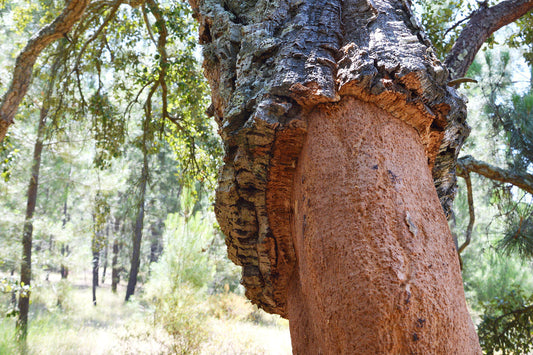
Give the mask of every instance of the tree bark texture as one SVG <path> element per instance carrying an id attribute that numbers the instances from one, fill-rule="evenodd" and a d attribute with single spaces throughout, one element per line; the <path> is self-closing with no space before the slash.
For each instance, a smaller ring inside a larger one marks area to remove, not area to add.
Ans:
<path id="1" fill-rule="evenodd" d="M 24 48 L 17 57 L 12 80 L 9 88 L 0 101 L 0 142 L 4 138 L 8 128 L 13 122 L 17 110 L 20 103 L 26 94 L 30 84 L 32 76 L 33 67 L 40 53 L 52 42 L 66 35 L 72 27 L 82 16 L 90 0 L 68 0 L 61 14 L 51 23 L 45 26 L 36 33 L 28 42 Z"/>
<path id="2" fill-rule="evenodd" d="M 456 248 L 443 213 L 435 213 L 440 207 L 422 142 L 414 128 L 373 105 L 347 96 L 340 103 L 318 107 L 308 118 L 308 135 L 298 162 L 293 193 L 294 209 L 293 235 L 297 265 L 289 285 L 287 306 L 293 343 L 293 351 L 297 354 L 473 354 L 479 351 L 477 336 L 466 307 Z"/>
<path id="3" fill-rule="evenodd" d="M 219 125 L 226 152 L 217 190 L 215 212 L 226 238 L 229 258 L 243 267 L 242 282 L 250 299 L 265 310 L 290 318 L 294 349 L 298 353 L 351 353 L 356 348 L 355 340 L 374 310 L 388 314 L 386 322 L 373 321 L 363 333 L 373 337 L 362 344 L 376 343 L 376 352 L 416 349 L 415 353 L 429 352 L 433 349 L 467 349 L 472 353 L 480 352 L 475 332 L 467 312 L 456 253 L 443 211 L 449 213 L 456 188 L 455 166 L 458 152 L 468 132 L 465 104 L 453 88 L 448 87 L 449 72 L 435 57 L 429 41 L 413 15 L 408 1 L 324 0 L 231 1 L 189 0 L 200 24 L 200 41 L 204 46 L 204 69 L 212 90 L 213 112 Z M 316 160 L 323 154 L 314 146 L 322 139 L 332 141 L 329 161 Z M 338 187 L 344 174 L 357 175 L 361 171 L 361 185 Z M 315 207 L 297 207 L 307 186 L 317 186 L 307 198 L 315 200 Z M 302 242 L 298 232 L 309 224 L 314 226 L 307 242 Z M 457 333 L 437 340 L 438 329 L 450 327 Z M 416 190 L 410 184 L 421 188 L 419 206 L 407 198 Z M 389 122 L 397 131 L 398 137 L 380 135 Z M 306 182 L 306 172 L 319 172 L 331 168 L 331 173 L 313 177 Z M 401 139 L 412 142 L 403 150 L 391 150 Z M 357 228 L 350 231 L 333 232 L 343 223 Z M 371 213 L 372 202 L 387 208 L 377 214 Z M 342 297 L 354 298 L 335 307 L 331 302 Z M 349 260 L 363 260 L 375 266 L 366 268 Z M 383 326 L 389 339 L 377 341 Z M 417 323 L 431 330 L 414 332 Z M 333 217 L 328 214 L 332 206 L 341 212 Z M 340 335 L 331 332 L 345 332 L 344 341 L 337 344 Z M 436 255 L 441 264 L 429 267 Z M 387 242 L 380 250 L 378 237 Z M 372 176 L 384 180 L 392 182 L 371 181 Z M 367 156 L 374 148 L 374 161 Z M 431 284 L 444 273 L 444 279 Z M 357 318 L 366 311 L 369 317 Z M 335 331 L 329 328 L 335 319 Z M 305 345 L 314 334 L 314 342 Z"/>

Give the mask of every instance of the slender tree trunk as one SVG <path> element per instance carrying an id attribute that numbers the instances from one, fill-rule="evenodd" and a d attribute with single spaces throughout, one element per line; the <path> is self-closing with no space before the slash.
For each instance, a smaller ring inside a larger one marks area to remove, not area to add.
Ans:
<path id="1" fill-rule="evenodd" d="M 125 300 L 129 302 L 130 297 L 134 294 L 140 265 L 140 258 L 142 234 L 144 217 L 145 198 L 148 175 L 148 158 L 145 146 L 146 142 L 144 142 L 143 155 L 143 164 L 141 174 L 140 191 L 138 209 L 134 232 L 133 246 L 130 271 L 126 293 Z"/>
<path id="2" fill-rule="evenodd" d="M 42 106 L 37 132 L 37 136 L 34 148 L 30 182 L 28 188 L 26 214 L 23 229 L 23 235 L 22 240 L 23 252 L 22 257 L 20 283 L 25 286 L 30 286 L 31 282 L 32 239 L 33 229 L 33 218 L 36 205 L 39 182 L 39 176 L 45 129 L 48 112 L 48 106 Z M 27 335 L 29 306 L 30 296 L 30 290 L 25 294 L 21 294 L 19 298 L 19 317 L 17 323 L 17 337 L 24 347 Z"/>
<path id="3" fill-rule="evenodd" d="M 151 227 L 151 233 L 150 256 L 150 263 L 157 262 L 161 253 L 161 230 L 160 226 L 162 222 L 158 219 Z"/>
<path id="4" fill-rule="evenodd" d="M 112 252 L 113 250 L 112 263 L 112 280 L 111 289 L 114 294 L 117 290 L 117 286 L 120 280 L 120 272 L 118 266 L 118 260 L 119 246 L 118 239 L 116 236 L 115 239 L 113 243 Z"/>
<path id="5" fill-rule="evenodd" d="M 11 304 L 13 309 L 16 308 L 17 304 L 17 293 L 15 289 L 11 291 Z M 10 273 L 11 277 L 13 277 L 15 272 L 15 268 L 12 268 Z"/>
<path id="6" fill-rule="evenodd" d="M 92 256 L 93 254 L 92 263 L 92 297 L 93 305 L 95 306 L 97 305 L 96 294 L 96 288 L 98 287 L 99 275 L 99 269 L 100 249 L 98 240 L 98 232 L 93 234 L 92 251 Z"/>
<path id="7" fill-rule="evenodd" d="M 69 248 L 68 244 L 62 243 L 61 248 L 61 255 L 62 257 L 60 269 L 61 279 L 67 279 L 69 271 L 66 265 L 65 258 L 67 258 L 69 254 Z M 69 219 L 68 212 L 68 197 L 70 182 L 70 178 L 73 166 L 69 165 L 69 181 L 66 186 L 65 191 L 65 200 L 63 206 L 62 229 L 64 230 Z"/>
<path id="8" fill-rule="evenodd" d="M 67 279 L 69 271 L 64 260 L 69 254 L 69 247 L 67 243 L 67 245 L 63 244 L 61 247 L 61 252 L 62 260 L 60 269 L 61 279 Z"/>
<path id="9" fill-rule="evenodd" d="M 104 260 L 103 265 L 103 269 L 102 273 L 101 282 L 103 284 L 105 283 L 105 279 L 108 261 L 108 251 L 109 231 L 109 224 L 107 224 L 106 227 L 106 237 L 104 249 L 103 258 Z"/>

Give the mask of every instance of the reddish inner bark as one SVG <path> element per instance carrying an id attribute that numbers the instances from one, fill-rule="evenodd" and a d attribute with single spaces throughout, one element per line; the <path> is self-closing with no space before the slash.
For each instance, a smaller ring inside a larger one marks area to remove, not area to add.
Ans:
<path id="1" fill-rule="evenodd" d="M 415 129 L 373 105 L 346 97 L 340 104 L 319 107 L 309 117 L 308 134 L 298 162 L 293 191 L 294 216 L 292 233 L 297 265 L 289 285 L 287 306 L 294 354 L 355 354 L 359 353 L 422 354 L 471 354 L 480 353 L 477 337 L 466 306 L 459 265 L 454 244 L 434 187 L 423 145 Z"/>

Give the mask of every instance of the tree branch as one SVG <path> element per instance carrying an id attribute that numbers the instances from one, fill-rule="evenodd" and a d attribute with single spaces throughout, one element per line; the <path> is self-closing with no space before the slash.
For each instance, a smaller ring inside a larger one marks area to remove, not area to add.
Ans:
<path id="1" fill-rule="evenodd" d="M 493 166 L 484 162 L 479 161 L 470 156 L 466 156 L 459 158 L 457 164 L 459 168 L 467 172 L 474 172 L 493 180 L 511 184 L 533 195 L 533 175 L 525 173 L 516 173 Z"/>
<path id="2" fill-rule="evenodd" d="M 54 21 L 40 29 L 28 42 L 24 48 L 19 54 L 16 60 L 12 81 L 9 88 L 2 98 L 0 105 L 0 142 L 4 138 L 8 128 L 13 122 L 15 114 L 30 85 L 32 75 L 33 67 L 40 53 L 52 42 L 66 35 L 72 27 L 82 16 L 90 0 L 69 0 L 66 4 L 62 12 Z"/>
<path id="3" fill-rule="evenodd" d="M 445 64 L 450 71 L 452 79 L 463 77 L 474 59 L 478 51 L 489 36 L 502 27 L 517 20 L 528 12 L 533 8 L 533 0 L 505 0 L 491 7 L 483 7 L 474 12 L 447 56 Z"/>
<path id="4" fill-rule="evenodd" d="M 465 240 L 462 245 L 458 249 L 459 256 L 465 248 L 470 244 L 472 232 L 475 221 L 475 215 L 473 198 L 472 185 L 469 171 L 464 169 L 458 164 L 457 175 L 463 177 L 465 181 L 467 189 L 467 195 L 469 210 L 469 222 L 466 233 Z M 462 267 L 462 261 L 461 264 Z"/>

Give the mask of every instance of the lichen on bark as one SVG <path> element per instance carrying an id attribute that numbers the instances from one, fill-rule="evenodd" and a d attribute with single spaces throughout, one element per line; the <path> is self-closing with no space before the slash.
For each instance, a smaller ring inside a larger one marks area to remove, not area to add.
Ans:
<path id="1" fill-rule="evenodd" d="M 318 105 L 334 104 L 344 96 L 353 96 L 360 100 L 372 103 L 415 128 L 424 146 L 440 200 L 445 212 L 449 212 L 456 188 L 455 163 L 460 146 L 468 132 L 464 102 L 454 89 L 447 87 L 448 71 L 437 59 L 426 36 L 414 17 L 408 1 L 331 0 L 260 0 L 254 1 L 190 0 L 200 27 L 200 41 L 203 46 L 205 72 L 212 90 L 212 112 L 219 125 L 225 148 L 224 165 L 220 174 L 215 207 L 218 220 L 225 235 L 230 259 L 243 267 L 242 281 L 248 297 L 266 311 L 286 316 L 286 290 L 295 261 L 290 224 L 292 213 L 291 191 L 298 157 L 306 134 L 306 117 Z"/>

